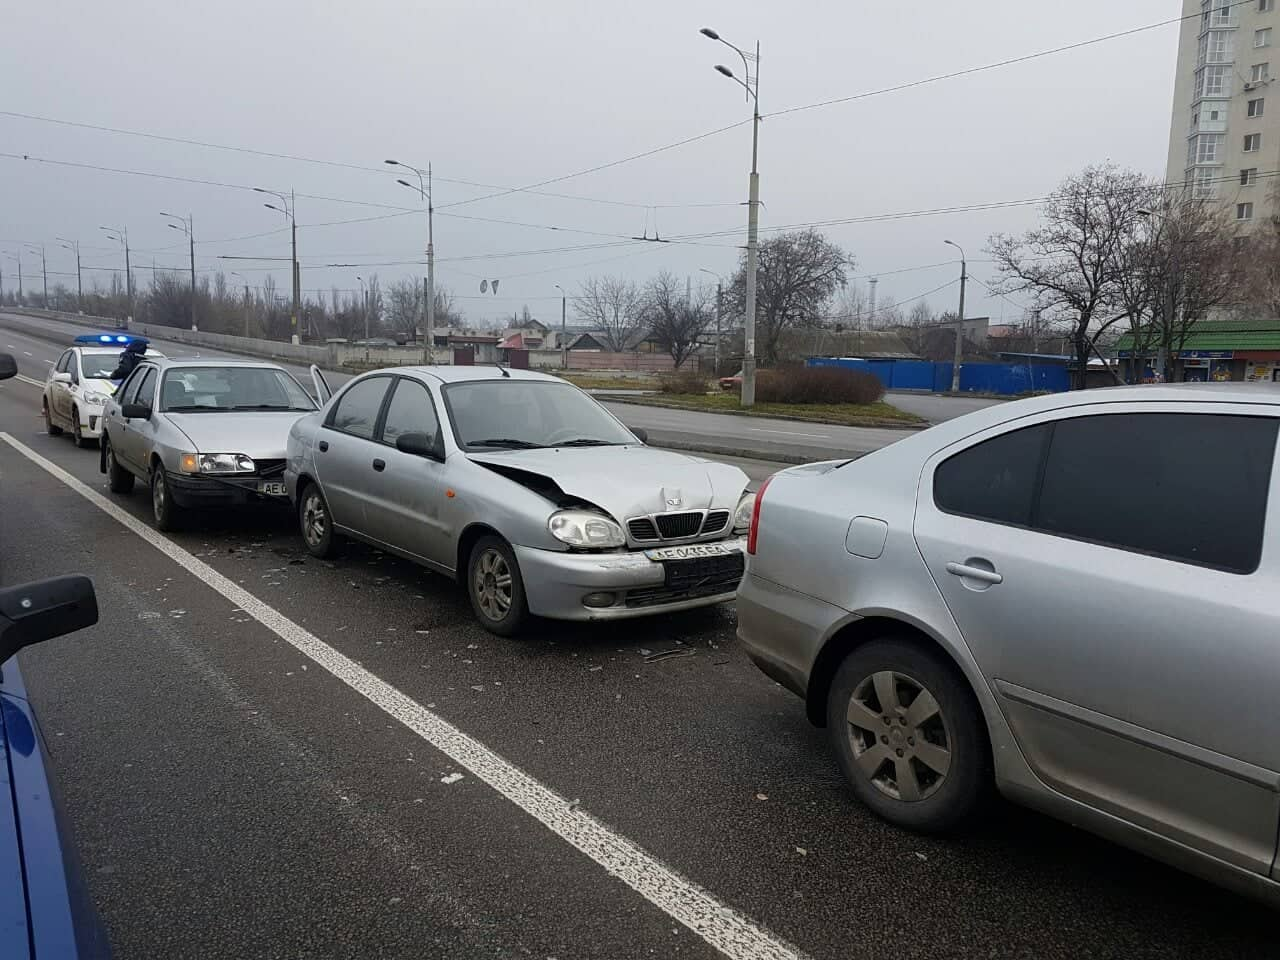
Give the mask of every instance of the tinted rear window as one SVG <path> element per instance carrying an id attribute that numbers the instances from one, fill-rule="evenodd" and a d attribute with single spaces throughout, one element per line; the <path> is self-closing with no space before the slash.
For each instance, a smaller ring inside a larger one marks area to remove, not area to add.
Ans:
<path id="1" fill-rule="evenodd" d="M 1055 424 L 1034 526 L 1051 532 L 1241 573 L 1253 572 L 1260 562 L 1266 506 L 1277 437 L 1276 419 L 1200 414 L 1114 414 L 1066 420 Z"/>
<path id="2" fill-rule="evenodd" d="M 934 486 L 935 503 L 943 511 L 999 522 L 1026 526 L 1030 523 L 1035 491 L 1049 428 L 1048 424 L 1011 432 L 974 446 L 944 461 L 935 471 Z"/>

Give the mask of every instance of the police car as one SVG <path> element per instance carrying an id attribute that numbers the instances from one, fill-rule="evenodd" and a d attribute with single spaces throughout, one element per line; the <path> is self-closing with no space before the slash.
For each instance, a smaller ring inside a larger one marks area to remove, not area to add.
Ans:
<path id="1" fill-rule="evenodd" d="M 77 446 L 86 447 L 101 436 L 103 406 L 118 385 L 109 378 L 118 365 L 121 354 L 131 342 L 140 341 L 147 343 L 146 339 L 123 334 L 83 334 L 75 338 L 74 345 L 65 351 L 50 371 L 45 383 L 42 404 L 46 430 L 51 435 L 59 435 L 65 430 L 71 430 Z M 163 355 L 148 347 L 145 357 L 158 357 Z"/>

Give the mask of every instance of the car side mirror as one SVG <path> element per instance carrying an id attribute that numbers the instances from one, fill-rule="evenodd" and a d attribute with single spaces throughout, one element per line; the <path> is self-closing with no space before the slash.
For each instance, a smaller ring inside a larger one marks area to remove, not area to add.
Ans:
<path id="1" fill-rule="evenodd" d="M 0 590 L 0 663 L 6 660 L 25 647 L 97 624 L 99 615 L 93 583 L 87 576 L 69 575 L 20 585 Z"/>
<path id="2" fill-rule="evenodd" d="M 633 435 L 642 443 L 647 444 L 648 440 L 648 434 L 646 430 L 642 428 L 628 428 Z"/>
<path id="3" fill-rule="evenodd" d="M 15 357 L 11 354 L 5 353 L 0 353 L 0 380 L 10 379 L 17 376 L 18 369 Z"/>
<path id="4" fill-rule="evenodd" d="M 145 405 L 136 403 L 128 403 L 123 405 L 122 410 L 122 416 L 126 419 L 141 419 L 148 420 L 152 417 L 152 412 L 151 408 Z"/>
<path id="5" fill-rule="evenodd" d="M 396 448 L 401 452 L 426 458 L 441 459 L 442 453 L 434 437 L 430 434 L 419 432 L 411 432 L 400 435 L 396 441 Z"/>
<path id="6" fill-rule="evenodd" d="M 60 383 L 72 383 L 72 377 L 69 372 L 55 372 L 53 375 L 53 381 Z"/>

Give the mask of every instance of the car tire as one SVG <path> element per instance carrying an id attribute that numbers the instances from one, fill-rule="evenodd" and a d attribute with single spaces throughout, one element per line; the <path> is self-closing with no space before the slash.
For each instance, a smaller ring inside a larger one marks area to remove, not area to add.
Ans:
<path id="1" fill-rule="evenodd" d="M 338 552 L 339 541 L 332 528 L 332 520 L 327 501 L 317 483 L 307 483 L 303 488 L 298 499 L 298 517 L 300 531 L 306 548 L 312 556 L 322 559 L 330 558 Z"/>
<path id="2" fill-rule="evenodd" d="M 868 642 L 854 650 L 837 669 L 827 702 L 827 730 L 839 764 L 857 798 L 883 819 L 907 829 L 924 833 L 943 833 L 958 827 L 975 812 L 991 784 L 989 743 L 978 705 L 968 685 L 956 667 L 946 659 L 906 639 L 886 638 Z"/>
<path id="3" fill-rule="evenodd" d="M 179 509 L 172 499 L 172 493 L 164 473 L 163 467 L 157 464 L 152 470 L 151 479 L 151 487 L 154 524 L 157 529 L 163 532 L 169 532 L 177 529 Z"/>
<path id="4" fill-rule="evenodd" d="M 521 631 L 529 617 L 523 582 L 513 550 L 505 540 L 495 536 L 484 536 L 473 545 L 468 561 L 466 587 L 473 611 L 483 627 L 497 636 L 512 637 Z"/>
<path id="5" fill-rule="evenodd" d="M 50 436 L 59 436 L 63 433 L 63 429 L 53 423 L 50 409 L 47 400 L 42 400 L 42 411 L 46 433 Z"/>
<path id="6" fill-rule="evenodd" d="M 116 460 L 113 448 L 108 437 L 104 432 L 103 441 L 103 458 L 108 479 L 108 485 L 111 492 L 126 495 L 132 493 L 135 481 L 134 475 L 125 468 Z"/>
<path id="7" fill-rule="evenodd" d="M 73 407 L 72 416 L 73 436 L 74 443 L 77 448 L 84 449 L 88 448 L 93 445 L 93 441 L 84 437 L 82 433 L 82 428 L 78 409 Z"/>

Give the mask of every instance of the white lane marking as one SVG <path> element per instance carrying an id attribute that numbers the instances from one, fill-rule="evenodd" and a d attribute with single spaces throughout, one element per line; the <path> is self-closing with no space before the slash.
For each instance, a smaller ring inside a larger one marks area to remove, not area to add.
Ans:
<path id="1" fill-rule="evenodd" d="M 16 349 L 16 347 L 12 344 L 6 344 L 6 348 L 9 349 Z"/>
<path id="2" fill-rule="evenodd" d="M 17 374 L 16 379 L 21 382 L 44 389 L 45 383 L 22 374 L 21 374 Z"/>
<path id="3" fill-rule="evenodd" d="M 738 960 L 801 960 L 806 955 L 725 904 L 577 806 L 380 678 L 353 661 L 264 602 L 7 433 L 0 433 L 2 440 L 131 531 L 347 685 L 365 697 L 485 783 L 726 956 Z"/>
<path id="4" fill-rule="evenodd" d="M 823 439 L 833 439 L 828 435 L 818 435 L 789 431 L 773 430 L 762 428 L 748 428 L 753 432 L 767 433 L 788 436 Z"/>
<path id="5" fill-rule="evenodd" d="M 42 361 L 49 365 L 53 365 L 53 361 L 49 360 L 45 359 L 47 360 Z"/>
<path id="6" fill-rule="evenodd" d="M 28 351 L 23 351 L 23 355 L 27 357 L 32 357 L 32 353 Z"/>

